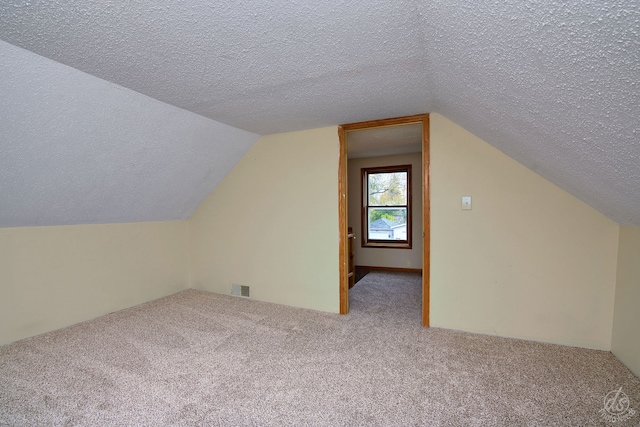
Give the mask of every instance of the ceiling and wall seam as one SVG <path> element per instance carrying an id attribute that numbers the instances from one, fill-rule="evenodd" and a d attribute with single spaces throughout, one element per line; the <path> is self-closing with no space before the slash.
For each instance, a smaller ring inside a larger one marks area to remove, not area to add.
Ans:
<path id="1" fill-rule="evenodd" d="M 442 114 L 619 223 L 640 226 L 640 18 L 640 3 L 630 0 L 511 2 L 492 0 L 484 2 L 358 1 L 339 3 L 208 2 L 201 0 L 178 2 L 91 0 L 79 4 L 51 0 L 40 2 L 21 1 L 0 3 L 1 76 L 0 128 L 0 226 L 7 226 L 185 219 L 260 135 L 429 112 Z M 39 55 L 18 51 L 16 45 Z M 166 104 L 153 103 L 140 93 Z"/>

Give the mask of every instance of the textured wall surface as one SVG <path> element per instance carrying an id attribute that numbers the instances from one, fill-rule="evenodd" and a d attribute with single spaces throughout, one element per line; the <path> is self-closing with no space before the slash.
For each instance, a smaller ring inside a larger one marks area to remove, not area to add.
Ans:
<path id="1" fill-rule="evenodd" d="M 590 0 L 522 2 L 492 0 L 481 2 L 400 0 L 392 2 L 380 0 L 341 2 L 244 2 L 189 0 L 180 2 L 147 0 L 128 2 L 110 0 L 22 2 L 0 2 L 0 39 L 154 98 L 232 126 L 260 134 L 315 128 L 342 123 L 428 112 L 439 112 L 618 222 L 640 225 L 640 43 L 640 4 L 635 0 Z M 25 101 L 11 106 L 12 116 L 2 109 L 2 122 L 54 118 L 30 116 L 29 91 L 23 87 L 17 93 L 28 92 Z M 49 169 L 54 186 L 68 174 L 82 174 L 82 168 L 51 156 Z M 27 135 L 3 144 L 3 152 L 31 159 L 30 140 Z M 85 128 L 92 120 L 81 105 L 58 125 Z M 20 66 L 27 86 L 41 61 L 33 57 Z M 47 68 L 48 84 L 55 87 L 61 77 L 63 87 L 77 78 L 57 76 L 54 68 Z M 107 156 L 94 174 L 107 173 L 121 158 Z M 204 176 L 213 171 L 194 162 L 187 169 Z M 175 156 L 175 145 L 157 156 L 167 163 Z M 28 169 L 20 173 L 19 180 L 45 177 Z M 114 197 L 128 199 L 132 179 Z M 34 101 L 57 110 L 57 103 L 48 98 Z M 144 163 L 143 154 L 132 151 L 126 158 Z M 3 74 L 15 58 L 3 58 Z M 30 133 L 29 126 L 19 125 L 16 133 Z M 190 128 L 185 121 L 173 118 L 175 125 Z M 123 216 L 136 216 L 127 208 L 120 208 Z M 162 217 L 173 216 L 166 207 L 161 207 Z M 147 138 L 151 132 L 142 127 L 138 134 Z M 95 90 L 91 98 L 102 98 L 102 92 Z"/>
<path id="2" fill-rule="evenodd" d="M 244 153 L 258 139 L 257 135 L 228 126 L 126 89 L 0 41 L 0 227 L 153 221 L 188 218 Z"/>

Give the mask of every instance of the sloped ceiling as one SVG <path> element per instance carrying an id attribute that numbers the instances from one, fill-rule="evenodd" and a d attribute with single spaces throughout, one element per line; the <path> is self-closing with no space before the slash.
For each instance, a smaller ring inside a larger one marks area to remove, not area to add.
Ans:
<path id="1" fill-rule="evenodd" d="M 212 2 L 203 0 L 126 2 L 111 0 L 16 2 L 0 2 L 0 39 L 89 74 L 207 118 L 216 130 L 222 123 L 257 135 L 427 112 L 439 112 L 620 223 L 640 225 L 640 4 L 636 1 L 475 1 L 365 0 L 325 2 L 292 1 Z M 43 172 L 34 168 L 1 177 L 9 182 L 52 177 L 56 189 L 62 173 L 75 174 L 81 168 L 50 155 Z M 28 162 L 35 154 L 25 147 L 39 137 L 42 145 L 48 139 L 22 132 L 21 127 L 8 135 L 2 134 L 1 153 Z M 90 178 L 116 168 L 123 159 L 143 160 L 142 150 L 120 153 L 118 144 L 100 161 L 89 160 Z M 191 170 L 202 176 L 217 172 L 222 162 L 200 162 L 187 158 L 177 161 L 171 173 L 180 182 L 180 171 Z M 138 177 L 129 174 L 112 198 L 132 192 L 143 193 L 142 181 L 154 181 L 151 168 Z M 147 214 L 131 212 L 131 207 L 118 205 L 107 216 L 116 221 L 123 216 L 148 220 Z M 177 135 L 156 155 L 160 164 L 176 155 L 175 145 L 186 141 Z M 183 217 L 194 205 L 174 201 L 169 193 L 159 192 L 168 204 L 176 203 Z M 11 110 L 19 119 L 20 101 L 0 111 L 3 124 Z M 173 120 L 186 133 L 192 115 Z M 31 64 L 23 63 L 18 70 L 2 68 L 3 73 L 30 72 Z M 0 218 L 5 210 L 6 190 L 0 189 Z M 88 121 L 82 111 L 61 119 Z M 156 204 L 160 217 L 176 216 Z M 104 117 L 95 120 L 114 123 L 108 108 Z M 56 141 L 64 146 L 62 129 Z M 81 214 L 74 221 L 86 222 L 87 217 Z M 80 137 L 76 136 L 66 143 L 75 144 Z"/>
<path id="2" fill-rule="evenodd" d="M 134 92 L 14 46 L 0 41 L 0 227 L 32 226 L 172 220 L 187 219 L 260 136 L 212 120 Z"/>

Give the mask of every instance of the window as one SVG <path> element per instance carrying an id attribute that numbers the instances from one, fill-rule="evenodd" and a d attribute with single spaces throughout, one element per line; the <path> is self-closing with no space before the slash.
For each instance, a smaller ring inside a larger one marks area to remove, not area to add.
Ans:
<path id="1" fill-rule="evenodd" d="M 368 168 L 361 168 L 362 182 L 362 237 L 362 247 L 411 248 L 411 165 L 396 166 Z"/>

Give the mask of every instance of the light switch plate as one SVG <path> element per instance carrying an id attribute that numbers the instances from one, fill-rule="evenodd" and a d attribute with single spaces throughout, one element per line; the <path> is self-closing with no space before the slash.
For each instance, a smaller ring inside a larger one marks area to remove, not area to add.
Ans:
<path id="1" fill-rule="evenodd" d="M 472 197 L 470 196 L 462 196 L 462 200 L 461 204 L 462 206 L 462 210 L 471 210 L 472 208 Z"/>

